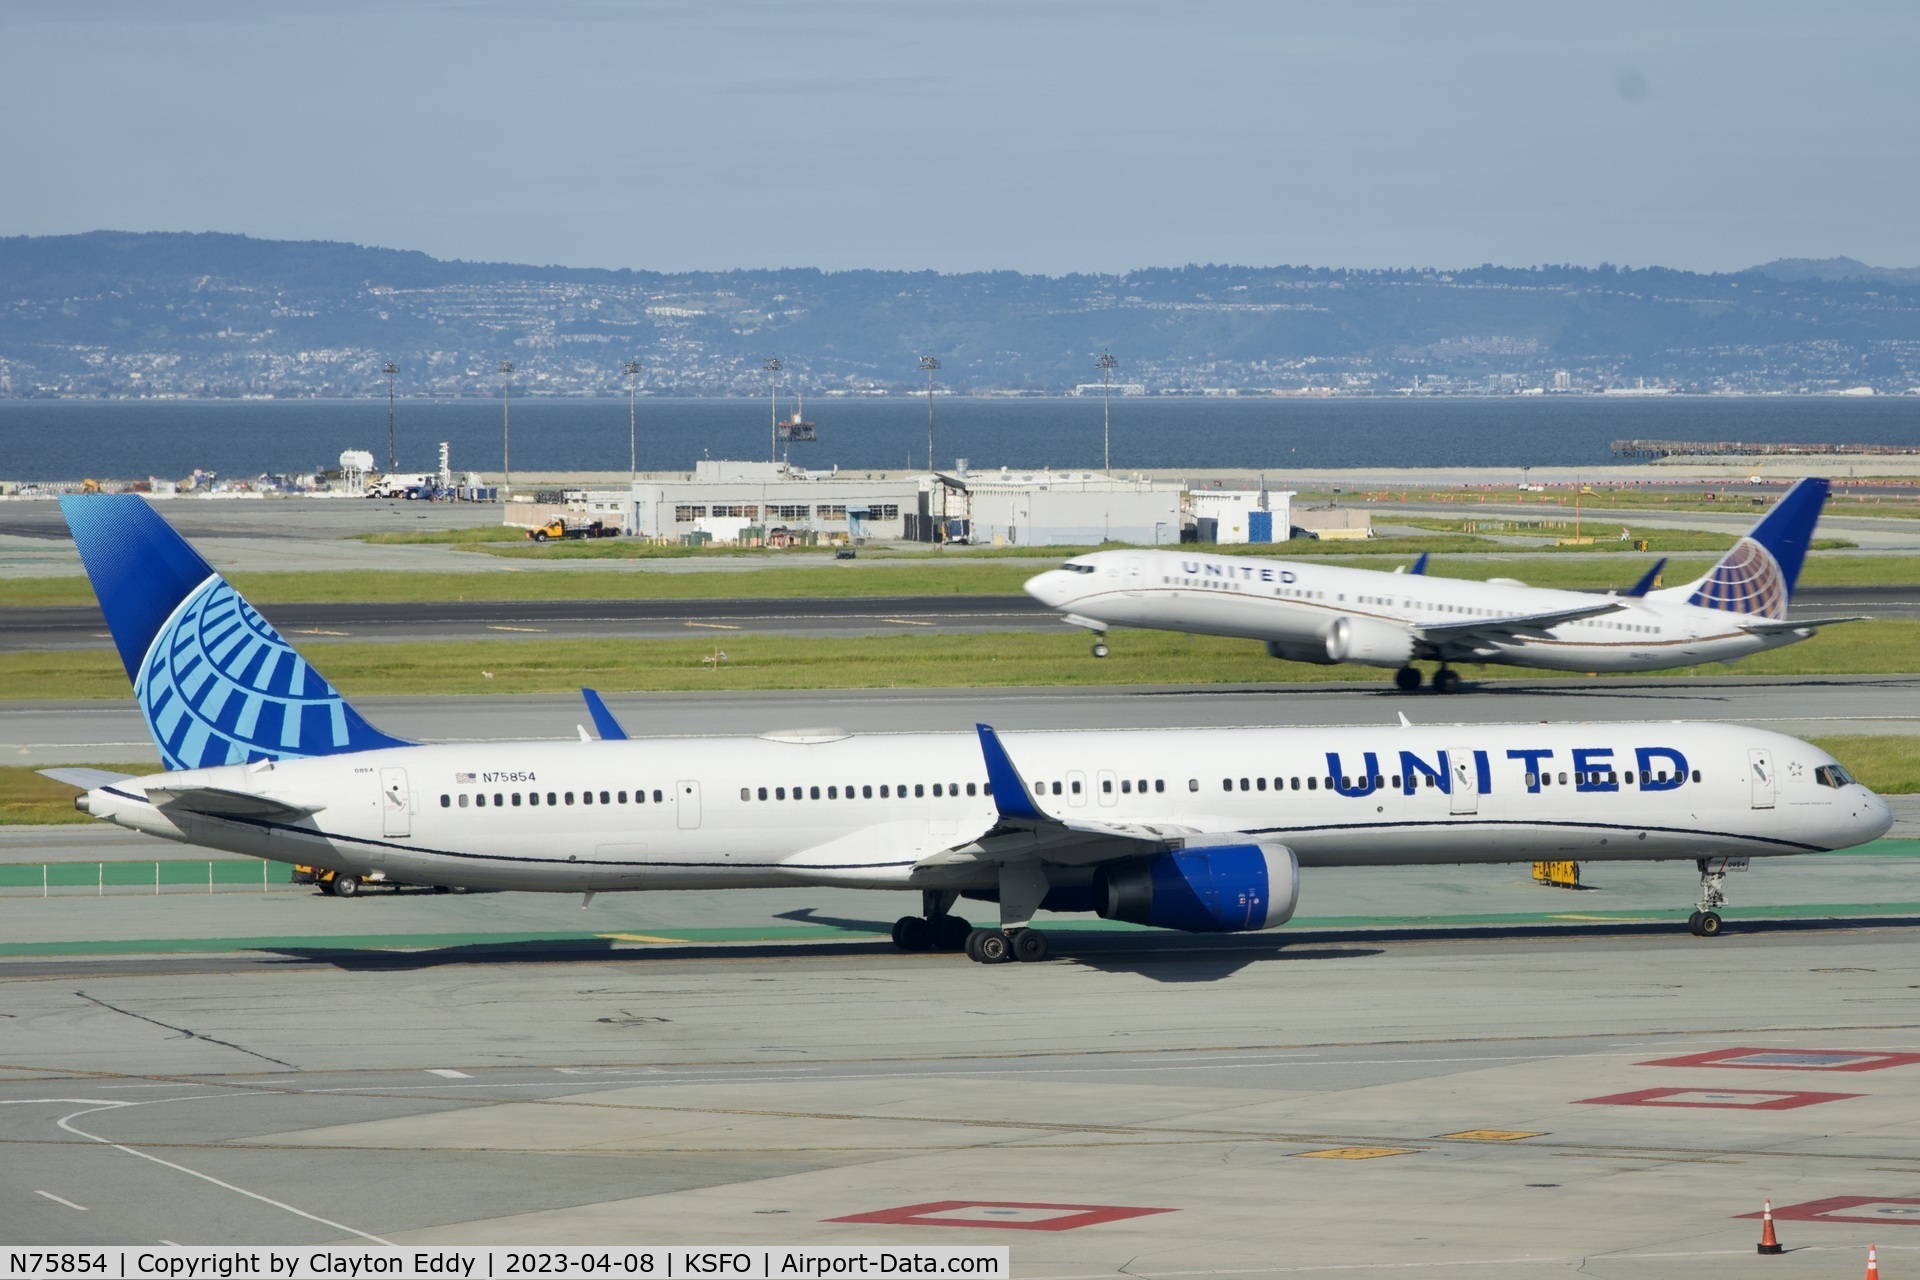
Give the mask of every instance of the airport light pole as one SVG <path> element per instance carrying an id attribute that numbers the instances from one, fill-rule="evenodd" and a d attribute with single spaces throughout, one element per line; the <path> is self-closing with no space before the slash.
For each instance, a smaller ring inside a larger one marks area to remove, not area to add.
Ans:
<path id="1" fill-rule="evenodd" d="M 934 472 L 934 405 L 933 400 L 934 384 L 933 373 L 941 368 L 941 363 L 936 357 L 929 355 L 920 358 L 920 368 L 928 373 L 928 409 L 929 473 Z"/>
<path id="2" fill-rule="evenodd" d="M 637 382 L 641 367 L 637 360 L 629 360 L 624 366 L 624 371 L 630 378 L 630 482 L 637 481 L 637 429 L 636 422 Z"/>
<path id="3" fill-rule="evenodd" d="M 394 401 L 394 380 L 397 373 L 397 367 L 392 361 L 384 363 L 383 370 L 389 377 L 389 476 L 395 471 Z"/>
<path id="4" fill-rule="evenodd" d="M 515 368 L 508 360 L 502 360 L 499 369 L 503 377 L 503 488 L 510 488 L 511 483 L 510 466 L 509 395 L 511 374 Z"/>
<path id="5" fill-rule="evenodd" d="M 1096 363 L 1103 375 L 1103 470 L 1111 471 L 1110 432 L 1110 383 L 1111 373 L 1118 361 L 1108 352 L 1103 352 L 1097 359 Z"/>
<path id="6" fill-rule="evenodd" d="M 770 374 L 770 461 L 778 461 L 777 415 L 777 396 L 778 376 L 785 366 L 778 356 L 766 358 L 762 366 Z"/>

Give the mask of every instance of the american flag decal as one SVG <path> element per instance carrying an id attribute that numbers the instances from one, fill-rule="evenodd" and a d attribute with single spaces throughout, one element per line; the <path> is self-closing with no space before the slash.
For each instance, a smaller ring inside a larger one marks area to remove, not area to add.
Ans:
<path id="1" fill-rule="evenodd" d="M 470 784 L 476 782 L 476 775 L 469 772 L 457 772 L 454 776 L 454 781 L 458 784 Z"/>

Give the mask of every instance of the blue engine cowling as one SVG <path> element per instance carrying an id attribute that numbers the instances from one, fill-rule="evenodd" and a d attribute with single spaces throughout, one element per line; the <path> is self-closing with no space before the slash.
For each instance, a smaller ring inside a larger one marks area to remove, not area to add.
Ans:
<path id="1" fill-rule="evenodd" d="M 1093 885 L 1094 909 L 1104 918 L 1191 932 L 1235 932 L 1274 928 L 1285 923 L 1295 911 L 1298 895 L 1298 862 L 1292 850 L 1282 845 L 1246 843 L 1196 847 L 1103 865 L 1096 869 Z"/>

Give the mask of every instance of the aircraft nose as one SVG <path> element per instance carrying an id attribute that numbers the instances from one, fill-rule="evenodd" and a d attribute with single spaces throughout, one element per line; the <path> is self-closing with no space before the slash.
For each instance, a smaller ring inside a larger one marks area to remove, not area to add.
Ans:
<path id="1" fill-rule="evenodd" d="M 1890 804 L 1882 797 L 1869 791 L 1866 803 L 1863 807 L 1860 815 L 1864 824 L 1871 833 L 1870 838 L 1877 839 L 1887 834 L 1894 822 L 1894 814 Z"/>
<path id="2" fill-rule="evenodd" d="M 1062 571 L 1057 569 L 1043 572 L 1027 580 L 1024 586 L 1025 593 L 1051 607 L 1058 607 L 1069 595 L 1063 588 L 1065 584 L 1061 580 L 1069 576 Z"/>

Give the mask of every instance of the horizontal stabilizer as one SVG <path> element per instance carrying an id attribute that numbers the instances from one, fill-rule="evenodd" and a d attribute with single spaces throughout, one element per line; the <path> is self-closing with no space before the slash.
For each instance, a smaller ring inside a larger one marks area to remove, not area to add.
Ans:
<path id="1" fill-rule="evenodd" d="M 285 820 L 309 816 L 325 806 L 301 806 L 245 792 L 215 786 L 149 786 L 145 792 L 148 799 L 162 809 L 176 809 L 217 817 L 269 819 Z"/>
<path id="2" fill-rule="evenodd" d="M 1872 619 L 1864 615 L 1858 616 L 1781 620 L 1747 620 L 1738 624 L 1741 630 L 1753 635 L 1768 635 L 1792 632 L 1804 629 L 1816 629 L 1825 626 Z"/>
<path id="3" fill-rule="evenodd" d="M 87 768 L 51 768 L 36 771 L 41 775 L 63 784 L 89 791 L 136 775 Z"/>

